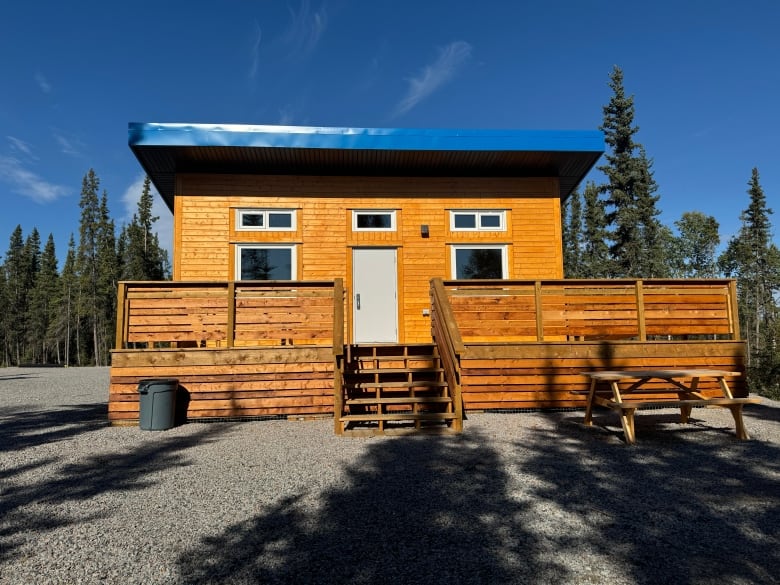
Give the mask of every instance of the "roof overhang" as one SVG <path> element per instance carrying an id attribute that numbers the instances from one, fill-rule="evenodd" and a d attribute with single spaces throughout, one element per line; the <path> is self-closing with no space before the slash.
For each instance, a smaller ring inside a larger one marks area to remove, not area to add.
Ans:
<path id="1" fill-rule="evenodd" d="M 282 174 L 348 176 L 442 176 L 465 177 L 558 177 L 561 198 L 567 197 L 588 173 L 604 151 L 604 135 L 599 131 L 346 128 L 251 125 L 229 125 L 154 123 L 129 123 L 129 146 L 169 207 L 173 209 L 176 173 Z"/>

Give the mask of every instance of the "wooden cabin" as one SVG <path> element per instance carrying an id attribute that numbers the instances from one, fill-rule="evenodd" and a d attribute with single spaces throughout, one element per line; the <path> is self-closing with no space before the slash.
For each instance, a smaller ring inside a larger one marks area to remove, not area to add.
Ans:
<path id="1" fill-rule="evenodd" d="M 579 406 L 583 400 L 570 392 L 585 385 L 580 369 L 647 366 L 652 360 L 743 371 L 744 347 L 739 339 L 733 283 L 726 281 L 668 282 L 563 281 L 561 204 L 603 154 L 603 135 L 594 131 L 434 130 L 163 124 L 130 124 L 130 147 L 173 214 L 173 283 L 120 283 L 116 349 L 112 355 L 109 418 L 114 422 L 138 420 L 137 384 L 142 377 L 177 377 L 188 401 L 187 418 L 333 415 L 337 432 L 366 424 L 380 430 L 410 422 L 415 430 L 432 423 L 460 429 L 463 409 Z M 645 297 L 649 293 L 661 295 L 660 310 Z"/>

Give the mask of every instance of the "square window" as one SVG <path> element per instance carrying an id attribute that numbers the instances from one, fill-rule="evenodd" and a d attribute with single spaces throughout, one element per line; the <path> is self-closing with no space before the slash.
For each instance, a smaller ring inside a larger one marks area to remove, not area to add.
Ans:
<path id="1" fill-rule="evenodd" d="M 498 214 L 480 214 L 480 227 L 484 229 L 501 229 L 501 216 Z"/>
<path id="2" fill-rule="evenodd" d="M 241 227 L 246 228 L 260 228 L 264 227 L 264 214 L 260 213 L 253 213 L 247 212 L 240 215 L 240 221 Z"/>
<path id="3" fill-rule="evenodd" d="M 453 220 L 455 229 L 476 229 L 476 214 L 464 214 L 458 213 L 454 215 Z"/>
<path id="4" fill-rule="evenodd" d="M 455 279 L 503 279 L 507 277 L 506 246 L 453 246 L 452 255 L 452 273 Z"/>
<path id="5" fill-rule="evenodd" d="M 238 280 L 293 280 L 295 276 L 295 248 L 291 246 L 256 246 L 242 245 L 238 246 L 236 275 L 238 275 Z"/>

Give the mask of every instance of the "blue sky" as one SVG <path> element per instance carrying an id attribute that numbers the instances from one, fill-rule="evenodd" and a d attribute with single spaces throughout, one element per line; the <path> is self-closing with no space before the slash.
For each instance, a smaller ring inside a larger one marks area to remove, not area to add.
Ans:
<path id="1" fill-rule="evenodd" d="M 0 255 L 17 223 L 26 235 L 36 226 L 44 239 L 52 232 L 62 259 L 70 233 L 78 233 L 80 180 L 93 167 L 108 195 L 111 212 L 120 224 L 133 213 L 144 175 L 127 145 L 127 122 L 174 122 L 386 127 L 558 129 L 597 129 L 611 94 L 607 79 L 615 63 L 624 70 L 626 92 L 635 96 L 637 137 L 653 160 L 663 221 L 671 226 L 685 211 L 699 211 L 717 217 L 724 241 L 737 232 L 752 168 L 758 167 L 768 202 L 780 214 L 780 64 L 780 3 L 775 0 L 658 0 L 652 3 L 605 0 L 494 1 L 226 0 L 219 2 L 167 0 L 120 2 L 13 2 L 4 7 L 0 27 L 0 197 L 5 204 L 0 219 Z M 160 234 L 165 244 L 170 236 L 170 213 L 160 204 Z M 780 215 L 772 215 L 776 242 Z"/>

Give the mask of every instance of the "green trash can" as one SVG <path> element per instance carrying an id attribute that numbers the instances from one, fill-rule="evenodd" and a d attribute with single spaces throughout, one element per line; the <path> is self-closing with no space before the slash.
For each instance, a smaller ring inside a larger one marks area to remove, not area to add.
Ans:
<path id="1" fill-rule="evenodd" d="M 142 430 L 166 430 L 172 428 L 175 424 L 175 407 L 178 384 L 178 379 L 144 379 L 139 381 L 138 388 L 140 404 L 139 425 Z"/>

